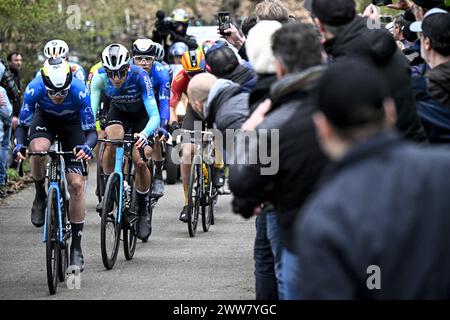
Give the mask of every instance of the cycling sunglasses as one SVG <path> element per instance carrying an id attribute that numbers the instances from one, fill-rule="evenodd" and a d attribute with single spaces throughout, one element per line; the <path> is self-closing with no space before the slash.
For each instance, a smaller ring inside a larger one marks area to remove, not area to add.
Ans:
<path id="1" fill-rule="evenodd" d="M 108 78 L 113 79 L 116 77 L 120 79 L 121 79 L 126 77 L 128 73 L 128 66 L 127 66 L 123 68 L 115 71 L 109 70 L 105 68 L 106 73 L 108 77 Z"/>
<path id="2" fill-rule="evenodd" d="M 68 94 L 70 88 L 68 88 L 61 90 L 57 90 L 47 89 L 47 92 L 50 97 L 54 98 L 59 96 L 62 97 L 66 97 Z"/>
<path id="3" fill-rule="evenodd" d="M 140 63 L 144 61 L 149 62 L 153 62 L 155 60 L 155 56 L 143 55 L 137 55 L 133 57 L 134 61 Z"/>

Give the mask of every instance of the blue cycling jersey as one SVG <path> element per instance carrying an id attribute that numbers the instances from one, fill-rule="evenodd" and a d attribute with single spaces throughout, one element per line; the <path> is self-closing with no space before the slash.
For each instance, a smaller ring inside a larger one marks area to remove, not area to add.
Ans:
<path id="1" fill-rule="evenodd" d="M 21 110 L 19 116 L 19 124 L 28 127 L 31 125 L 32 120 L 37 104 L 39 109 L 48 114 L 56 118 L 67 120 L 75 119 L 76 117 L 80 117 L 83 130 L 88 130 L 95 129 L 95 118 L 90 103 L 90 97 L 89 92 L 83 81 L 73 78 L 68 94 L 63 103 L 59 105 L 53 103 L 51 99 L 48 97 L 46 88 L 41 77 L 35 77 L 28 85 L 26 89 Z"/>
<path id="2" fill-rule="evenodd" d="M 86 82 L 86 74 L 84 70 L 80 65 L 73 62 L 69 62 L 69 65 L 73 75 L 73 77 L 78 79 L 84 82 Z M 35 76 L 38 77 L 42 76 L 41 75 L 41 70 L 38 70 Z"/>
<path id="3" fill-rule="evenodd" d="M 119 88 L 114 87 L 112 83 L 108 78 L 106 73 L 100 67 L 98 74 L 94 75 L 91 85 L 91 104 L 95 115 L 100 105 L 101 94 L 102 90 L 111 101 L 111 106 L 125 112 L 137 112 L 144 106 L 149 117 L 148 123 L 143 131 L 149 136 L 160 126 L 160 118 L 151 80 L 148 74 L 140 67 L 131 64 L 126 80 L 123 85 Z"/>
<path id="4" fill-rule="evenodd" d="M 170 119 L 170 94 L 171 88 L 170 75 L 166 68 L 159 62 L 155 61 L 150 72 L 151 79 L 155 93 L 155 97 L 159 106 L 159 110 L 161 121 L 160 126 L 166 128 Z"/>

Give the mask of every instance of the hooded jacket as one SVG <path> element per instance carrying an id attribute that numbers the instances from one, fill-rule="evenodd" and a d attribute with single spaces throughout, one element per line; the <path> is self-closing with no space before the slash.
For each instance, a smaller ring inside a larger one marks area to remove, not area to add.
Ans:
<path id="1" fill-rule="evenodd" d="M 450 108 L 450 62 L 447 62 L 436 67 L 429 72 L 429 81 L 428 88 L 432 96 L 436 99 Z"/>
<path id="2" fill-rule="evenodd" d="M 392 96 L 395 101 L 397 110 L 397 127 L 404 136 L 404 137 L 421 142 L 426 140 L 426 136 L 416 111 L 416 105 L 411 86 L 411 80 L 409 66 L 408 62 L 396 45 L 394 40 L 387 30 L 367 29 L 367 19 L 357 16 L 340 34 L 325 44 L 326 51 L 336 60 L 340 58 L 355 55 L 370 60 L 384 75 Z"/>
<path id="3" fill-rule="evenodd" d="M 261 175 L 261 168 L 267 167 L 261 163 L 255 164 L 244 164 L 230 165 L 230 187 L 234 195 L 233 204 L 233 210 L 248 218 L 255 207 L 265 202 L 269 202 L 273 204 L 278 215 L 285 246 L 292 251 L 293 245 L 292 241 L 293 237 L 292 229 L 297 213 L 314 188 L 319 176 L 327 161 L 318 144 L 312 117 L 315 110 L 311 95 L 312 90 L 323 72 L 323 66 L 307 69 L 302 73 L 288 75 L 272 85 L 271 90 L 272 107 L 264 120 L 257 128 L 258 136 L 262 129 L 279 129 L 278 147 L 278 172 L 273 175 Z M 271 139 L 277 139 L 268 135 L 268 144 L 277 143 Z M 249 145 L 250 152 L 254 152 L 255 145 Z M 238 146 L 239 151 L 243 149 Z"/>

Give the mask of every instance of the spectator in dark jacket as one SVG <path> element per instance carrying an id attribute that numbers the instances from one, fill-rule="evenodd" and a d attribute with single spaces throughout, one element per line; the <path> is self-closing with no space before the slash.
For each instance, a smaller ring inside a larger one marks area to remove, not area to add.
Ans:
<path id="1" fill-rule="evenodd" d="M 321 46 L 317 32 L 313 26 L 299 23 L 290 23 L 277 30 L 273 37 L 272 48 L 276 60 L 275 65 L 279 80 L 271 88 L 272 107 L 261 123 L 256 120 L 260 117 L 259 106 L 243 127 L 245 130 L 257 129 L 257 135 L 261 134 L 261 130 L 277 130 L 279 137 L 268 135 L 268 146 L 278 146 L 276 156 L 279 160 L 278 172 L 273 175 L 263 175 L 260 170 L 266 166 L 259 163 L 255 165 L 249 164 L 241 164 L 230 166 L 230 187 L 234 194 L 233 205 L 233 210 L 247 217 L 251 216 L 260 204 L 268 201 L 274 204 L 282 231 L 284 249 L 282 263 L 282 277 L 285 288 L 285 299 L 291 299 L 292 285 L 297 285 L 295 281 L 297 270 L 292 270 L 296 257 L 293 253 L 293 226 L 297 213 L 314 188 L 316 182 L 326 162 L 326 158 L 321 151 L 317 142 L 312 117 L 314 108 L 310 99 L 312 90 L 323 71 L 321 64 Z M 258 145 L 252 144 L 248 153 L 253 154 Z"/>
<path id="2" fill-rule="evenodd" d="M 282 236 L 277 214 L 272 204 L 266 202 L 260 214 L 258 214 L 255 220 L 256 233 L 254 247 L 255 275 L 255 291 L 257 300 L 279 300 L 284 299 L 284 288 L 282 276 L 282 263 L 283 243 Z M 276 61 L 272 49 L 272 37 L 275 32 L 282 27 L 280 22 L 272 20 L 262 20 L 250 30 L 247 40 L 247 55 L 251 64 L 257 73 L 257 79 L 256 84 L 249 96 L 250 115 L 265 101 L 270 98 L 270 87 L 277 80 L 275 67 Z"/>
<path id="3" fill-rule="evenodd" d="M 22 57 L 20 53 L 18 52 L 13 52 L 9 54 L 7 58 L 8 62 L 9 68 L 10 69 L 12 74 L 13 74 L 14 81 L 19 91 L 19 96 L 22 91 L 20 75 L 20 71 L 22 66 Z M 14 117 L 18 118 L 20 112 L 21 106 L 20 96 L 18 100 L 12 100 L 11 102 L 13 105 L 13 113 Z M 18 121 L 16 119 L 12 121 L 14 122 Z"/>
<path id="4" fill-rule="evenodd" d="M 441 9 L 436 8 L 428 11 L 425 15 L 423 21 L 412 23 L 410 29 L 421 34 L 420 39 L 422 56 L 431 68 L 429 72 L 429 82 L 428 89 L 433 97 L 450 108 L 450 14 Z"/>
<path id="5" fill-rule="evenodd" d="M 189 83 L 188 90 L 189 101 L 193 108 L 205 121 L 208 127 L 211 128 L 215 125 L 217 129 L 221 131 L 224 137 L 226 129 L 239 129 L 248 117 L 249 113 L 248 106 L 248 94 L 241 89 L 240 85 L 224 79 L 219 79 L 212 74 L 204 73 L 193 77 Z"/>
<path id="6" fill-rule="evenodd" d="M 296 249 L 300 257 L 300 297 L 304 299 L 450 299 L 450 290 L 450 199 L 447 193 L 447 188 L 450 177 L 450 154 L 447 150 L 419 146 L 407 142 L 392 128 L 395 123 L 395 107 L 384 78 L 375 68 L 363 62 L 353 60 L 338 62 L 323 77 L 318 91 L 319 111 L 314 118 L 322 148 L 336 162 L 326 171 L 318 191 L 308 202 L 296 223 Z"/>
<path id="7" fill-rule="evenodd" d="M 206 62 L 206 67 L 207 71 L 220 78 L 232 81 L 240 85 L 243 91 L 250 92 L 255 85 L 256 81 L 256 74 L 253 70 L 243 65 L 241 65 L 233 50 L 224 43 L 218 43 L 210 48 L 205 56 Z"/>
<path id="8" fill-rule="evenodd" d="M 415 102 L 410 82 L 409 64 L 396 45 L 391 35 L 386 30 L 368 29 L 367 19 L 356 15 L 356 6 L 354 0 L 336 0 L 332 1 L 322 0 L 314 0 L 312 4 L 313 13 L 316 17 L 315 21 L 325 40 L 324 48 L 334 61 L 349 56 L 361 56 L 371 60 L 383 74 L 396 104 L 398 117 L 397 127 L 404 136 L 419 142 L 426 141 L 426 136 L 417 115 Z"/>
<path id="9" fill-rule="evenodd" d="M 14 75 L 11 71 L 7 62 L 3 60 L 0 60 L 0 67 L 3 71 L 2 73 L 2 77 L 0 77 L 0 86 L 2 86 L 6 91 L 10 102 L 13 106 L 18 103 L 20 104 L 20 92 L 19 88 L 16 83 L 16 81 Z M 14 109 L 13 112 L 14 114 Z"/>

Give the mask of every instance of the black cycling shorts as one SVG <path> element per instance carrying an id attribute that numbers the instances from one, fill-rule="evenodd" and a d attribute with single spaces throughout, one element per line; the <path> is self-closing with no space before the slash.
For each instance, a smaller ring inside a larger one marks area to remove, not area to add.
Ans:
<path id="1" fill-rule="evenodd" d="M 143 107 L 137 112 L 125 112 L 119 109 L 112 105 L 107 116 L 107 125 L 119 124 L 123 126 L 125 133 L 129 132 L 130 128 L 132 133 L 139 133 L 143 131 L 149 121 L 149 117 L 144 107 Z"/>
<path id="2" fill-rule="evenodd" d="M 30 143 L 33 139 L 40 138 L 45 138 L 49 140 L 51 144 L 53 144 L 57 136 L 62 145 L 62 151 L 72 151 L 77 145 L 81 145 L 85 143 L 85 134 L 82 128 L 80 116 L 70 120 L 65 120 L 51 115 L 41 109 L 37 108 L 30 127 L 29 138 Z M 82 165 L 81 161 L 76 161 L 75 155 L 65 155 L 64 158 L 66 165 L 66 173 L 75 173 L 81 175 L 83 174 Z"/>
<path id="3" fill-rule="evenodd" d="M 195 128 L 195 121 L 199 121 L 202 122 L 202 126 L 201 130 L 205 130 L 205 124 L 202 120 L 200 116 L 194 111 L 190 105 L 189 103 L 186 108 L 186 113 L 183 119 L 182 126 L 183 129 L 193 131 Z M 190 142 L 184 141 L 181 142 L 183 143 L 194 143 L 194 134 L 191 134 L 191 140 Z"/>

